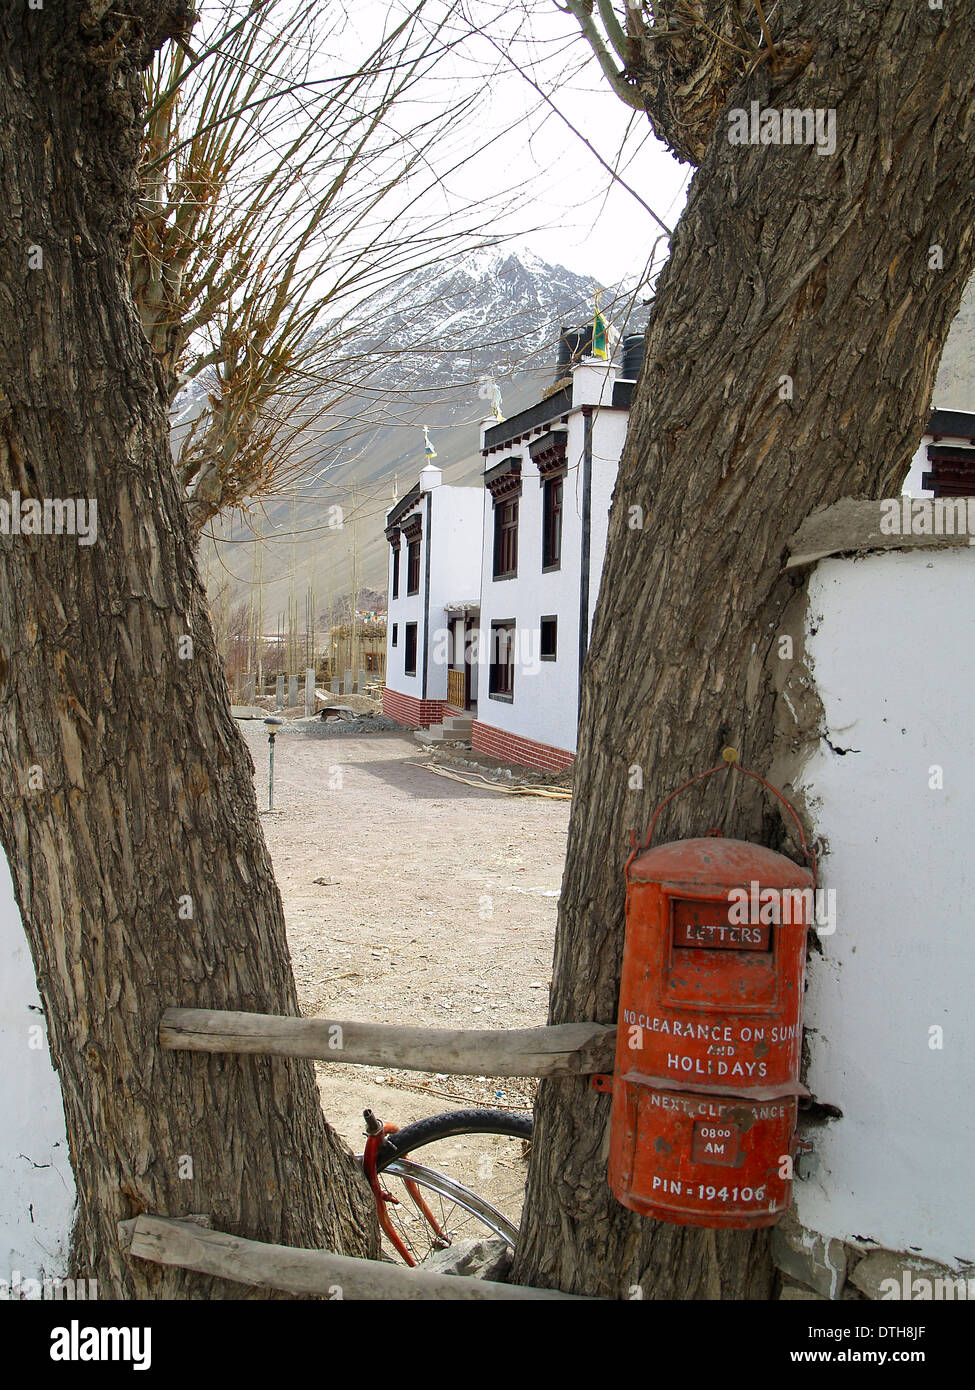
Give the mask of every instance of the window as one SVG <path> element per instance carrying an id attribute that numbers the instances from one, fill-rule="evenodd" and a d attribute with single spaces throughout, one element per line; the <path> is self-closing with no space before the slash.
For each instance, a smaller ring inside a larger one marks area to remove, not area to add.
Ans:
<path id="1" fill-rule="evenodd" d="M 405 628 L 404 672 L 408 675 L 416 675 L 417 649 L 417 623 L 406 623 Z"/>
<path id="2" fill-rule="evenodd" d="M 407 595 L 411 595 L 419 593 L 420 575 L 420 538 L 409 540 L 408 551 Z"/>
<path id="3" fill-rule="evenodd" d="M 489 697 L 509 702 L 513 700 L 515 629 L 514 619 L 491 622 L 490 676 L 489 681 Z"/>
<path id="4" fill-rule="evenodd" d="M 540 619 L 540 659 L 552 661 L 556 660 L 557 654 L 557 616 L 547 616 Z"/>
<path id="5" fill-rule="evenodd" d="M 391 646 L 395 648 L 398 644 L 398 624 L 393 622 L 391 632 Z"/>
<path id="6" fill-rule="evenodd" d="M 559 568 L 561 559 L 562 521 L 564 476 L 545 479 L 543 486 L 543 514 L 542 567 L 546 570 Z"/>
<path id="7" fill-rule="evenodd" d="M 372 652 L 365 652 L 365 668 L 366 672 L 374 672 L 378 671 L 378 657 L 376 653 Z"/>
<path id="8" fill-rule="evenodd" d="M 399 545 L 398 543 L 392 547 L 392 574 L 391 595 L 395 600 L 399 595 L 399 568 L 400 554 Z"/>
<path id="9" fill-rule="evenodd" d="M 494 560 L 493 575 L 495 579 L 515 576 L 517 572 L 518 527 L 518 513 L 519 501 L 517 497 L 497 502 L 495 506 L 494 519 Z"/>

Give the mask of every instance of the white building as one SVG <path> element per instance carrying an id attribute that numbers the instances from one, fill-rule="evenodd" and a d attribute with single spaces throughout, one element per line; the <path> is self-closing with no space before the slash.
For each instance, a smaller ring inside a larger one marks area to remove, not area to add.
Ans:
<path id="1" fill-rule="evenodd" d="M 387 513 L 386 537 L 390 545 L 386 664 L 384 711 L 397 721 L 415 728 L 427 727 L 442 720 L 447 701 L 449 656 L 446 650 L 448 606 L 468 604 L 476 615 L 480 568 L 480 489 L 443 486 L 441 470 L 430 464 L 422 470 L 418 484 Z M 471 669 L 465 685 L 465 698 L 477 701 L 476 671 Z M 463 645 L 460 652 L 460 668 L 464 669 Z"/>
<path id="2" fill-rule="evenodd" d="M 913 459 L 903 492 L 912 496 L 958 497 L 975 495 L 975 460 L 971 448 L 975 440 L 975 412 L 958 410 L 934 409 L 929 419 L 928 428 Z"/>
<path id="3" fill-rule="evenodd" d="M 567 386 L 516 417 L 483 430 L 484 481 L 479 688 L 482 692 L 472 730 L 472 747 L 501 759 L 537 768 L 562 768 L 572 763 L 576 745 L 580 672 L 588 644 L 605 552 L 609 508 L 626 432 L 632 382 L 618 381 L 618 367 L 583 357 Z"/>
<path id="4" fill-rule="evenodd" d="M 586 334 L 564 332 L 557 386 L 532 407 L 501 423 L 491 420 L 482 425 L 483 488 L 443 488 L 431 487 L 422 482 L 387 515 L 387 536 L 391 546 L 385 711 L 401 722 L 433 730 L 446 719 L 454 733 L 470 732 L 473 749 L 520 765 L 552 770 L 570 766 L 575 753 L 580 671 L 586 653 L 604 557 L 610 502 L 626 432 L 630 399 L 642 349 L 642 335 L 627 339 L 622 368 L 585 355 Z M 429 551 L 423 543 L 423 499 L 452 493 L 450 506 L 433 507 Z M 420 657 L 403 663 L 429 632 L 425 666 Z M 431 598 L 424 602 L 425 565 L 431 574 Z M 403 575 L 408 569 L 413 595 L 403 597 Z M 404 647 L 404 624 L 411 624 L 410 646 Z M 404 546 L 411 546 L 412 560 L 401 558 Z"/>

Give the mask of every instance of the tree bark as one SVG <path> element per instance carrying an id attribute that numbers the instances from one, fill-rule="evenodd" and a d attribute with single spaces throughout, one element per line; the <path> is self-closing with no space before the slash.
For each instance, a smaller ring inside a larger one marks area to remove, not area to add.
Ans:
<path id="1" fill-rule="evenodd" d="M 257 814 L 250 759 L 233 722 L 169 449 L 164 403 L 125 276 L 139 143 L 139 75 L 156 44 L 188 27 L 190 6 L 181 0 L 128 0 L 124 8 L 69 0 L 43 9 L 5 8 L 0 20 L 2 151 L 2 305 L 6 342 L 0 365 L 0 496 L 95 500 L 98 541 L 85 546 L 69 535 L 0 536 L 0 830 L 30 942 L 62 1092 L 78 1197 L 71 1272 L 98 1280 L 102 1297 L 239 1297 L 240 1287 L 122 1256 L 116 1222 L 146 1212 L 170 1217 L 207 1212 L 217 1228 L 255 1239 L 369 1256 L 378 1250 L 372 1202 L 346 1147 L 324 1122 L 311 1063 L 294 1060 L 162 1053 L 157 1039 L 160 1016 L 169 1005 L 298 1014 L 280 901 Z"/>
<path id="2" fill-rule="evenodd" d="M 737 745 L 745 765 L 765 772 L 772 758 L 776 628 L 800 578 L 784 573 L 787 541 L 810 511 L 845 496 L 896 496 L 922 433 L 945 337 L 975 263 L 975 182 L 972 155 L 975 27 L 971 4 L 890 6 L 875 0 L 851 10 L 844 0 L 805 0 L 781 12 L 793 52 L 808 44 L 809 59 L 798 76 L 782 81 L 763 63 L 727 95 L 728 107 L 835 108 L 837 152 L 822 156 L 809 146 L 730 145 L 723 110 L 693 183 L 659 286 L 613 502 L 605 566 L 583 685 L 574 796 L 556 946 L 550 1022 L 615 1020 L 623 933 L 624 865 L 632 827 L 642 834 L 657 803 L 688 776 L 718 763 L 723 744 Z M 765 1232 L 715 1232 L 643 1220 L 615 1203 L 606 1184 L 609 1101 L 579 1080 L 558 1078 L 541 1083 L 522 1237 L 512 1277 L 522 1282 L 617 1298 L 768 1298 L 774 1288 Z M 675 801 L 660 821 L 658 841 L 701 833 L 724 820 L 726 834 L 792 850 L 773 804 L 743 778 L 726 821 L 727 781 L 715 778 Z M 643 790 L 629 790 L 633 765 L 643 768 Z M 943 247 L 943 269 L 930 269 L 934 245 Z M 643 529 L 633 529 L 633 507 L 643 507 Z M 793 399 L 780 398 L 785 377 L 792 380 Z"/>

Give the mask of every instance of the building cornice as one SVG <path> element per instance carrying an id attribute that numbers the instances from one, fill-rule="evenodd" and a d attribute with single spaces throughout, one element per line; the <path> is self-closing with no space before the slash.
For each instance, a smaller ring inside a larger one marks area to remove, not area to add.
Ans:
<path id="1" fill-rule="evenodd" d="M 415 506 L 419 503 L 421 496 L 421 489 L 418 482 L 402 499 L 391 508 L 386 517 L 387 527 L 387 537 L 391 530 L 395 528 L 402 518 Z"/>
<path id="2" fill-rule="evenodd" d="M 572 407 L 571 388 L 562 390 L 492 427 L 485 432 L 482 448 L 484 456 L 506 445 L 520 442 L 544 426 L 560 419 L 565 420 Z"/>
<path id="3" fill-rule="evenodd" d="M 501 461 L 484 473 L 484 485 L 491 494 L 495 502 L 520 495 L 522 487 L 522 466 L 520 457 L 512 456 Z"/>
<path id="4" fill-rule="evenodd" d="M 926 433 L 931 436 L 935 442 L 941 438 L 950 437 L 975 439 L 975 412 L 939 409 L 933 409 L 929 420 Z"/>
<path id="5" fill-rule="evenodd" d="M 567 430 L 552 430 L 529 443 L 529 454 L 542 479 L 556 476 L 567 471 Z"/>

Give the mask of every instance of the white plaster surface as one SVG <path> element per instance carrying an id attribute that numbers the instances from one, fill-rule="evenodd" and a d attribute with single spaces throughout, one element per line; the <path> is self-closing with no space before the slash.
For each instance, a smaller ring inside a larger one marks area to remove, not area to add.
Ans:
<path id="1" fill-rule="evenodd" d="M 493 576 L 494 503 L 487 489 L 438 486 L 432 490 L 432 545 L 430 567 L 430 647 L 427 674 L 427 699 L 446 698 L 449 619 L 444 604 L 481 599 L 475 682 L 478 720 L 509 733 L 568 751 L 575 751 L 578 709 L 585 418 L 580 407 L 609 405 L 618 368 L 587 358 L 573 372 L 572 408 L 568 418 L 567 471 L 564 483 L 561 564 L 558 569 L 542 572 L 542 491 L 537 467 L 531 461 L 527 439 L 510 443 L 488 457 L 487 470 L 506 457 L 518 456 L 522 463 L 517 576 L 497 581 Z M 605 551 L 609 509 L 626 431 L 627 411 L 597 408 L 593 414 L 590 510 L 589 619 L 595 611 Z M 413 678 L 404 672 L 405 623 L 418 622 L 418 653 L 423 654 L 423 571 L 418 595 L 406 596 L 407 546 L 401 548 L 399 597 L 388 601 L 386 687 L 419 698 L 423 689 L 421 667 Z M 491 621 L 513 620 L 517 628 L 513 701 L 490 697 Z M 542 617 L 557 619 L 557 651 L 555 661 L 540 658 L 540 625 Z M 548 423 L 534 431 L 536 438 L 551 428 Z M 392 646 L 392 624 L 398 631 L 397 647 Z M 494 424 L 493 418 L 482 424 L 481 435 Z M 412 511 L 426 508 L 422 499 Z"/>
<path id="2" fill-rule="evenodd" d="M 820 1164 L 816 1176 L 795 1184 L 798 1215 L 803 1224 L 832 1237 L 864 1239 L 945 1262 L 975 1259 L 975 1199 L 971 1193 L 975 1140 L 975 1012 L 972 1005 L 975 944 L 975 548 L 963 550 L 889 552 L 821 562 L 811 576 L 807 646 L 832 748 L 823 741 L 801 776 L 816 818 L 815 831 L 829 842 L 821 882 L 836 892 L 836 933 L 821 938 L 824 954 L 811 959 L 804 1013 L 811 1059 L 808 1082 L 818 1100 L 839 1106 L 844 1117 L 811 1133 Z M 942 768 L 944 789 L 929 787 Z"/>
<path id="3" fill-rule="evenodd" d="M 482 489 L 439 485 L 431 490 L 430 528 L 431 532 L 429 617 L 430 629 L 425 699 L 446 699 L 447 689 L 448 626 L 444 605 L 455 601 L 476 600 L 480 591 Z M 390 690 L 423 699 L 424 606 L 427 556 L 426 535 L 428 494 L 424 493 L 407 515 L 421 515 L 424 527 L 420 543 L 420 573 L 418 593 L 409 596 L 406 591 L 408 576 L 408 545 L 404 539 L 400 548 L 399 597 L 392 598 L 392 550 L 388 557 L 388 592 L 386 685 Z M 405 674 L 405 625 L 410 622 L 417 622 L 417 658 L 416 675 Z M 397 624 L 397 646 L 392 645 L 392 624 Z"/>
<path id="4" fill-rule="evenodd" d="M 610 401 L 617 369 L 598 363 L 577 367 L 573 374 L 573 408 L 569 415 L 563 505 L 561 563 L 557 570 L 542 572 L 542 490 L 537 467 L 531 461 L 528 441 L 514 444 L 488 459 L 488 468 L 505 456 L 522 458 L 522 491 L 519 509 L 518 569 L 516 578 L 493 580 L 494 499 L 484 491 L 481 609 L 482 640 L 479 682 L 478 720 L 506 732 L 570 752 L 576 749 L 578 714 L 585 418 L 578 406 Z M 590 506 L 589 623 L 595 610 L 605 553 L 609 509 L 629 417 L 626 411 L 598 410 L 593 414 Z M 489 697 L 490 632 L 492 621 L 513 619 L 518 629 L 513 701 L 509 702 Z M 557 660 L 540 660 L 540 618 L 557 618 Z"/>
<path id="5" fill-rule="evenodd" d="M 69 1161 L 59 1083 L 50 1058 L 32 964 L 5 856 L 0 850 L 0 1103 L 0 1282 L 15 1286 L 21 1280 L 63 1276 L 65 1270 L 75 1196 L 74 1178 Z"/>
<path id="6" fill-rule="evenodd" d="M 557 569 L 542 573 L 543 492 L 537 467 L 532 463 L 527 442 L 515 444 L 503 456 L 521 456 L 522 484 L 519 513 L 517 577 L 498 580 L 493 579 L 494 503 L 486 488 L 483 492 L 483 543 L 481 580 L 481 629 L 478 720 L 510 733 L 568 751 L 574 750 L 577 720 L 580 556 L 582 531 L 581 487 L 584 419 L 580 412 L 570 415 L 566 448 L 568 471 L 564 479 L 561 566 Z M 491 623 L 513 619 L 517 627 L 513 701 L 509 702 L 490 696 Z M 557 618 L 557 654 L 555 662 L 540 660 L 540 619 L 544 616 Z"/>

